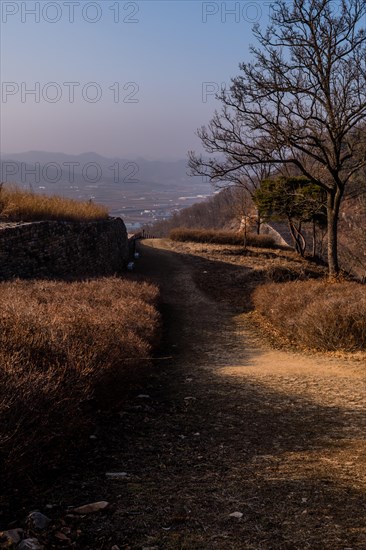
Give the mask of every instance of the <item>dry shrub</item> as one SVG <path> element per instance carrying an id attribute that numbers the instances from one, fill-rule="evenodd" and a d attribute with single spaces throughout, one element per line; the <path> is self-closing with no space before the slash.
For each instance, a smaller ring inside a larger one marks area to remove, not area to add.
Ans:
<path id="1" fill-rule="evenodd" d="M 275 283 L 285 282 L 308 279 L 313 278 L 318 278 L 323 275 L 321 272 L 299 265 L 295 267 L 288 267 L 279 265 L 270 266 L 270 267 L 264 271 L 265 277 L 268 282 L 277 282 Z"/>
<path id="2" fill-rule="evenodd" d="M 113 278 L 68 283 L 47 281 L 1 283 L 0 299 L 0 470 L 8 480 L 22 475 L 32 476 L 41 468 L 59 463 L 72 444 L 78 446 L 92 416 L 92 407 L 109 406 L 122 397 L 125 389 L 140 374 L 159 338 L 160 322 L 157 309 L 158 291 L 156 286 Z"/>
<path id="3" fill-rule="evenodd" d="M 299 279 L 299 272 L 295 270 L 288 267 L 282 266 L 272 266 L 266 270 L 265 274 L 268 281 L 278 282 L 282 282 L 293 281 Z"/>
<path id="4" fill-rule="evenodd" d="M 243 234 L 233 231 L 229 231 L 197 229 L 179 228 L 180 229 L 175 229 L 170 232 L 170 238 L 175 241 L 186 242 L 186 241 L 204 243 L 235 245 L 239 245 L 243 246 L 244 240 Z M 275 248 L 276 246 L 274 239 L 268 235 L 258 235 L 250 232 L 246 237 L 246 245 L 251 246 L 265 248 Z"/>
<path id="5" fill-rule="evenodd" d="M 90 201 L 82 201 L 74 200 L 58 196 L 48 196 L 23 190 L 16 186 L 2 186 L 0 189 L 0 216 L 2 221 L 34 221 L 51 220 L 74 221 L 95 221 L 108 218 L 108 209 L 102 205 L 96 204 Z"/>
<path id="6" fill-rule="evenodd" d="M 352 282 L 345 282 L 333 283 L 325 281 L 296 281 L 287 283 L 271 283 L 258 287 L 254 294 L 254 303 L 258 312 L 268 320 L 287 339 L 304 347 L 313 348 L 323 351 L 357 351 L 366 349 L 366 289 L 364 285 Z"/>

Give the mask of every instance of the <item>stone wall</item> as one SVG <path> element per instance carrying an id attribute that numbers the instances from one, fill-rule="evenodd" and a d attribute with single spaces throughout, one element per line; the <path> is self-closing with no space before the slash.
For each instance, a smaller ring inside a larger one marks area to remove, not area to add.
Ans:
<path id="1" fill-rule="evenodd" d="M 48 221 L 14 224 L 7 224 L 0 226 L 0 280 L 17 277 L 24 278 L 59 278 L 110 275 L 121 272 L 125 267 L 128 260 L 128 241 L 126 228 L 124 222 L 119 218 L 110 218 L 106 220 L 93 222 L 70 222 Z"/>

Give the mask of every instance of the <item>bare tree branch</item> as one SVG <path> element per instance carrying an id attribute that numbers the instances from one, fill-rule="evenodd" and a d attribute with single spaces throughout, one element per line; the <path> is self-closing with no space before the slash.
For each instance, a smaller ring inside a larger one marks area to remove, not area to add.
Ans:
<path id="1" fill-rule="evenodd" d="M 366 14 L 366 0 L 341 0 L 337 3 L 327 0 L 295 0 L 290 4 L 282 0 L 274 0 L 272 23 L 263 31 L 258 25 L 252 30 L 260 46 L 251 48 L 252 62 L 240 64 L 240 74 L 232 80 L 231 89 L 222 92 L 219 97 L 222 107 L 207 126 L 197 131 L 206 152 L 217 157 L 207 159 L 190 151 L 189 162 L 192 174 L 206 176 L 214 182 L 226 185 L 242 181 L 250 188 L 256 170 L 279 171 L 290 165 L 328 193 L 328 256 L 330 273 L 338 272 L 337 249 L 337 226 L 339 207 L 346 185 L 366 163 L 366 131 L 364 125 L 366 117 L 366 33 L 361 21 Z"/>

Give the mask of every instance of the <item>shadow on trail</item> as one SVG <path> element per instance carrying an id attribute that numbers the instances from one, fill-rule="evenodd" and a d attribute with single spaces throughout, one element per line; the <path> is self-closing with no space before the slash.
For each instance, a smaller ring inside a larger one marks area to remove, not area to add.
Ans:
<path id="1" fill-rule="evenodd" d="M 165 351 L 174 358 L 158 363 L 144 389 L 149 398 L 132 400 L 119 421 L 109 427 L 103 440 L 107 452 L 100 467 L 108 467 L 109 471 L 126 470 L 130 476 L 123 489 L 115 482 L 107 482 L 107 498 L 119 503 L 109 525 L 117 537 L 117 543 L 124 548 L 151 547 L 173 549 L 320 549 L 366 548 L 364 495 L 350 473 L 343 472 L 340 480 L 330 466 L 333 455 L 342 452 L 352 439 L 349 435 L 350 417 L 355 425 L 363 419 L 352 409 L 324 406 L 302 397 L 277 391 L 249 378 L 234 379 L 220 374 L 220 369 L 214 366 L 236 364 L 247 365 L 262 351 L 246 345 L 234 330 L 233 309 L 211 299 L 195 288 L 192 266 L 216 268 L 217 262 L 182 257 L 169 251 L 152 249 L 142 245 L 142 258 L 137 271 L 160 284 L 162 291 L 162 309 L 166 326 Z M 87 520 L 89 530 L 84 541 L 85 547 L 90 547 L 99 527 L 98 521 Z M 90 498 L 100 499 L 102 495 L 89 486 Z M 233 275 L 244 268 L 230 265 Z M 239 519 L 229 515 L 237 511 L 244 515 Z"/>
<path id="2" fill-rule="evenodd" d="M 133 548 L 140 548 L 148 544 L 162 548 L 280 549 L 284 548 L 315 549 L 365 548 L 365 494 L 353 486 L 352 478 L 341 484 L 318 462 L 332 450 L 342 450 L 343 430 L 347 423 L 347 411 L 315 405 L 309 401 L 277 393 L 250 381 L 235 381 L 210 375 L 198 362 L 183 371 L 183 365 L 164 364 L 144 389 L 150 397 L 143 405 L 139 399 L 125 410 L 120 424 L 107 432 L 108 471 L 126 470 L 131 476 L 122 490 L 119 484 L 108 482 L 107 499 L 119 504 L 112 526 L 118 533 L 118 544 L 129 544 Z M 240 520 L 228 516 L 236 510 L 244 514 Z M 103 495 L 95 492 L 93 498 L 99 500 Z"/>
<path id="3" fill-rule="evenodd" d="M 150 374 L 120 410 L 102 417 L 88 455 L 83 454 L 63 479 L 55 481 L 42 497 L 43 504 L 56 503 L 55 507 L 45 512 L 54 519 L 64 515 L 68 507 L 104 500 L 112 504 L 105 514 L 93 514 L 76 520 L 80 535 L 73 548 L 97 550 L 109 549 L 116 545 L 122 550 L 152 549 L 159 550 L 338 550 L 366 548 L 366 503 L 361 478 L 356 477 L 353 463 L 366 462 L 362 432 L 365 422 L 364 411 L 346 407 L 327 406 L 300 395 L 280 390 L 249 376 L 234 377 L 225 374 L 225 367 L 250 367 L 263 356 L 263 350 L 247 329 L 241 331 L 235 319 L 237 313 L 251 310 L 250 294 L 261 279 L 255 279 L 248 268 L 177 253 L 141 243 L 142 255 L 133 278 L 153 280 L 162 288 L 161 306 L 165 330 L 163 343 Z M 127 472 L 121 479 L 106 479 L 106 472 Z M 350 447 L 355 454 L 337 464 L 337 456 L 349 453 Z M 235 285 L 227 285 L 228 278 L 235 279 Z M 232 512 L 240 512 L 241 517 L 231 517 Z"/>

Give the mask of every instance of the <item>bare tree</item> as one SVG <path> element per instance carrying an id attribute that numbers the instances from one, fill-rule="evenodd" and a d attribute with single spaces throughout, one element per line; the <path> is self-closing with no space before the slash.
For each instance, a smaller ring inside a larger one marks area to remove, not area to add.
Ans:
<path id="1" fill-rule="evenodd" d="M 332 277 L 338 273 L 337 232 L 340 203 L 347 185 L 366 162 L 366 135 L 361 129 L 366 117 L 366 34 L 361 22 L 366 13 L 366 0 L 294 0 L 290 3 L 283 0 L 274 0 L 272 22 L 264 32 L 256 25 L 253 30 L 260 46 L 251 48 L 253 62 L 240 64 L 241 74 L 232 80 L 231 88 L 220 95 L 222 110 L 216 113 L 207 127 L 203 127 L 197 132 L 206 152 L 220 156 L 207 159 L 191 151 L 188 155 L 192 174 L 205 174 L 213 180 L 230 182 L 245 170 L 253 170 L 257 167 L 265 166 L 277 171 L 291 165 L 311 181 L 325 190 L 327 195 L 328 251 L 329 272 Z"/>

